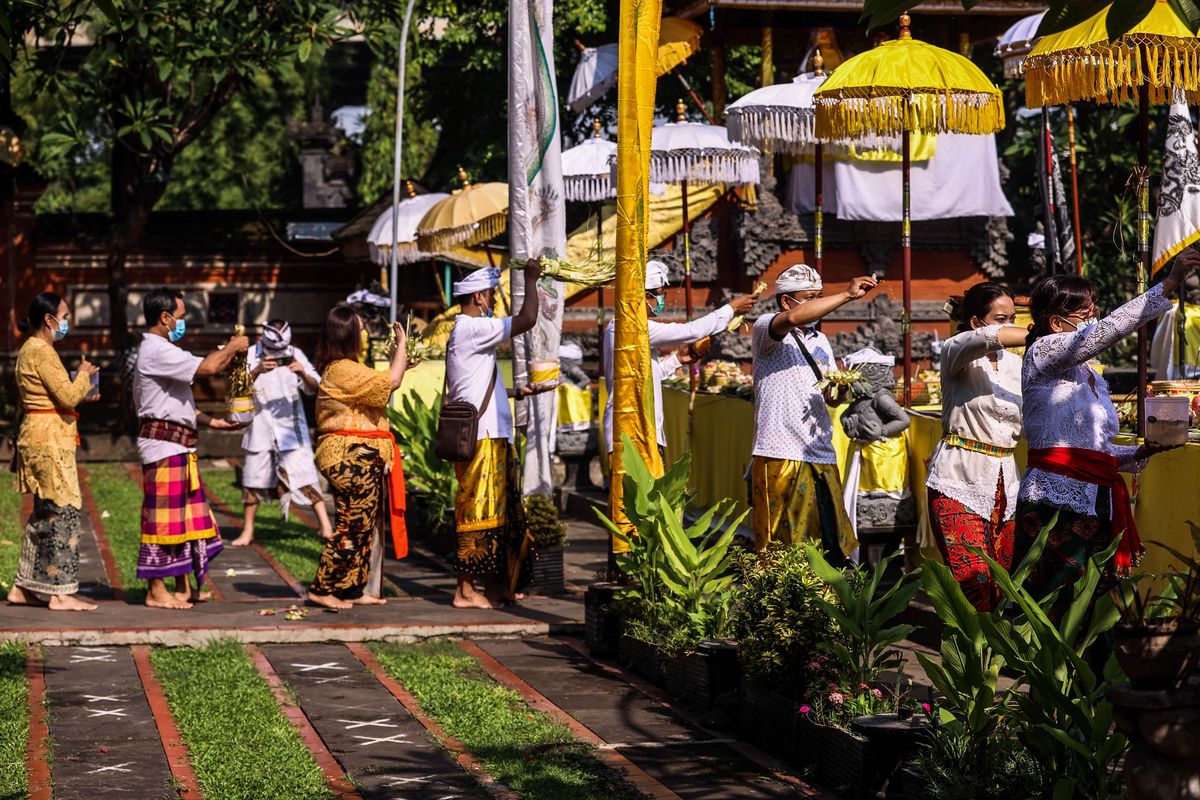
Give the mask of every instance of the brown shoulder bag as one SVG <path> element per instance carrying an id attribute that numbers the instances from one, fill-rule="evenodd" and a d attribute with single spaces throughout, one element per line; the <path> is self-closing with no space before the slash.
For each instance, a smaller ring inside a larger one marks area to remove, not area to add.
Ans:
<path id="1" fill-rule="evenodd" d="M 448 401 L 448 365 L 443 386 L 442 401 L 440 409 L 434 451 L 438 457 L 450 462 L 465 462 L 473 460 L 477 447 L 478 421 L 490 404 L 496 381 L 496 371 L 493 367 L 492 377 L 483 401 L 482 407 L 477 410 L 472 403 L 465 401 Z"/>

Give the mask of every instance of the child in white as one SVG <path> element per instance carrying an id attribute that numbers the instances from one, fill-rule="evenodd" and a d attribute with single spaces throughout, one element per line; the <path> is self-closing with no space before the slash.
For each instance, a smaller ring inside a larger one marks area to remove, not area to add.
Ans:
<path id="1" fill-rule="evenodd" d="M 253 542 L 256 511 L 260 501 L 279 498 L 285 520 L 291 503 L 313 507 L 319 521 L 322 539 L 332 538 L 333 531 L 325 504 L 319 491 L 319 480 L 301 394 L 314 395 L 321 379 L 305 354 L 291 345 L 291 328 L 285 320 L 272 320 L 266 324 L 259 342 L 247 354 L 247 365 L 254 383 L 254 418 L 243 437 L 245 456 L 242 479 L 245 511 L 242 534 L 230 544 L 234 546 L 247 546 Z"/>

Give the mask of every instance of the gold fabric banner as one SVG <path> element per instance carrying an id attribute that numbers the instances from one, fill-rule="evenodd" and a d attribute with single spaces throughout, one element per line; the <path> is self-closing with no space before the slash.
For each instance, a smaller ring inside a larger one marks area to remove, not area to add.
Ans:
<path id="1" fill-rule="evenodd" d="M 623 470 L 622 466 L 623 436 L 627 435 L 654 475 L 664 471 L 657 447 L 644 284 L 650 202 L 649 193 L 649 160 L 655 104 L 656 73 L 662 0 L 621 0 L 619 42 L 615 333 L 614 352 L 614 450 L 610 508 L 618 524 L 625 521 L 622 500 Z"/>

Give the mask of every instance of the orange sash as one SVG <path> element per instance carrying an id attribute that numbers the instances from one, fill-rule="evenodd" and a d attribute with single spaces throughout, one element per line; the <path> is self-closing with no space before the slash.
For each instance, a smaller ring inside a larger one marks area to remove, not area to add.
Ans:
<path id="1" fill-rule="evenodd" d="M 407 533 L 405 516 L 406 502 L 405 483 L 402 466 L 402 455 L 391 431 L 367 430 L 339 430 L 319 434 L 323 436 L 343 436 L 372 439 L 388 439 L 392 443 L 394 458 L 389 481 L 389 508 L 393 546 L 396 559 L 402 559 L 408 555 Z"/>

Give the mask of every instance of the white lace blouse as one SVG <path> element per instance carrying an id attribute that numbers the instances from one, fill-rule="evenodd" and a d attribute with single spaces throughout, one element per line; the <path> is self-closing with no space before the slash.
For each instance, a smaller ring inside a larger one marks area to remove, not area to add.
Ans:
<path id="1" fill-rule="evenodd" d="M 1031 450 L 1058 447 L 1068 447 L 1095 450 L 1117 457 L 1121 471 L 1136 472 L 1145 466 L 1134 458 L 1136 446 L 1113 444 L 1120 426 L 1106 381 L 1086 363 L 1139 327 L 1164 313 L 1172 304 L 1158 285 L 1122 306 L 1093 326 L 1074 332 L 1049 335 L 1038 339 L 1025 355 L 1023 367 L 1023 393 L 1026 436 Z M 1047 504 L 1088 516 L 1096 516 L 1097 486 L 1039 469 L 1029 469 L 1021 483 L 1019 500 Z"/>
<path id="2" fill-rule="evenodd" d="M 942 430 L 976 441 L 1007 448 L 1016 447 L 1022 428 L 1021 357 L 1004 350 L 999 340 L 1000 325 L 959 333 L 943 343 L 940 368 L 943 397 Z M 997 488 L 1003 478 L 1006 503 L 1004 521 L 1012 519 L 1015 514 L 1020 477 L 1014 456 L 996 457 L 938 443 L 930 462 L 926 486 L 963 504 L 966 508 L 985 519 L 990 519 L 994 508 Z M 988 357 L 991 353 L 997 353 L 996 363 Z"/>

